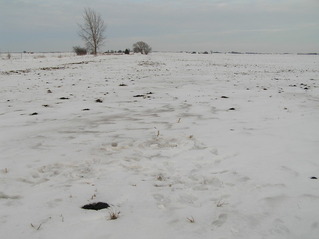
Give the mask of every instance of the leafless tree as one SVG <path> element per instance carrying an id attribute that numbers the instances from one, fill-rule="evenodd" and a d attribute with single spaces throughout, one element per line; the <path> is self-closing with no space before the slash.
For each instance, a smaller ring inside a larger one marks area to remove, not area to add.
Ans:
<path id="1" fill-rule="evenodd" d="M 140 41 L 133 44 L 133 50 L 135 53 L 139 53 L 146 54 L 146 55 L 151 52 L 152 48 L 146 43 L 142 41 Z"/>
<path id="2" fill-rule="evenodd" d="M 90 8 L 86 8 L 84 9 L 83 20 L 83 24 L 78 24 L 79 28 L 80 28 L 79 32 L 79 36 L 84 40 L 86 46 L 89 51 L 96 55 L 99 48 L 104 44 L 105 38 L 104 34 L 106 29 L 106 27 L 103 20 L 99 14 Z"/>

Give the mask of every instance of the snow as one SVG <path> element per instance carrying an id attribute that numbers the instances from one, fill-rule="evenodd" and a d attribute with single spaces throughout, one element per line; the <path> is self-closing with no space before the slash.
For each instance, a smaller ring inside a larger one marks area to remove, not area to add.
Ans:
<path id="1" fill-rule="evenodd" d="M 316 239 L 319 234 L 319 181 L 310 177 L 319 177 L 319 56 L 283 55 L 257 55 L 161 53 L 126 55 L 77 56 L 69 53 L 55 54 L 15 54 L 9 59 L 2 55 L 0 61 L 0 171 L 0 229 L 3 238 L 184 238 L 297 238 Z M 110 208 L 97 211 L 81 209 L 84 204 L 102 202 L 110 204 Z M 110 211 L 120 216 L 115 220 L 110 220 Z"/>

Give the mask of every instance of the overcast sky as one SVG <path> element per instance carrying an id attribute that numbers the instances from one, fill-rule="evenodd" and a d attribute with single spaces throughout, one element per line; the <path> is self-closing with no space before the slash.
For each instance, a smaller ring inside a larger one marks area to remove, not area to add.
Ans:
<path id="1" fill-rule="evenodd" d="M 102 51 L 132 48 L 133 43 L 140 40 L 147 42 L 156 51 L 214 51 L 289 52 L 319 52 L 319 0 L 0 0 L 0 52 L 43 51 L 71 51 L 73 46 L 78 45 L 84 46 L 77 34 L 78 30 L 77 23 L 81 23 L 84 8 L 90 7 L 101 15 L 107 25 L 106 35 L 107 39 Z"/>

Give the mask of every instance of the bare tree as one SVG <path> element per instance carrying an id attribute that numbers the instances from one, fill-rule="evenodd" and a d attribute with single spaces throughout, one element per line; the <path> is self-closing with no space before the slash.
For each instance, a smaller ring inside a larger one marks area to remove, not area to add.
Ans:
<path id="1" fill-rule="evenodd" d="M 97 54 L 97 50 L 104 44 L 105 38 L 104 34 L 106 29 L 106 27 L 103 20 L 100 15 L 90 8 L 86 8 L 84 9 L 83 20 L 83 24 L 78 24 L 79 28 L 80 28 L 79 35 L 84 41 L 86 46 L 89 51 L 96 55 Z"/>
<path id="2" fill-rule="evenodd" d="M 140 41 L 133 44 L 133 50 L 135 53 L 139 53 L 146 54 L 146 55 L 151 52 L 152 48 L 146 43 L 142 41 Z"/>

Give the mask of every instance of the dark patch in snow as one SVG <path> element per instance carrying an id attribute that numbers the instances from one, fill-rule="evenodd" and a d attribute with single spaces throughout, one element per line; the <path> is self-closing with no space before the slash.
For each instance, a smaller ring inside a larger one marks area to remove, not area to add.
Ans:
<path id="1" fill-rule="evenodd" d="M 102 202 L 99 202 L 95 203 L 87 204 L 81 207 L 82 209 L 93 210 L 99 210 L 104 209 L 110 207 L 109 204 Z"/>
<path id="2" fill-rule="evenodd" d="M 96 99 L 95 102 L 99 103 L 103 103 L 103 100 L 99 99 Z"/>
<path id="3" fill-rule="evenodd" d="M 65 67 L 61 66 L 58 66 L 54 67 L 46 67 L 40 68 L 40 70 L 49 71 L 47 70 L 52 70 L 65 69 Z"/>
<path id="4" fill-rule="evenodd" d="M 58 99 L 64 100 L 68 100 L 70 98 L 66 97 L 61 97 Z"/>
<path id="5" fill-rule="evenodd" d="M 149 92 L 145 94 L 140 94 L 132 96 L 134 97 L 139 97 L 146 98 L 150 98 L 149 94 L 150 95 L 155 94 L 153 92 Z"/>
<path id="6" fill-rule="evenodd" d="M 145 95 L 139 95 L 141 94 L 137 95 L 132 96 L 134 97 L 145 97 Z"/>
<path id="7" fill-rule="evenodd" d="M 33 112 L 35 113 L 30 114 L 31 116 L 38 115 L 38 113 L 37 112 Z"/>
<path id="8" fill-rule="evenodd" d="M 309 179 L 319 179 L 316 177 L 312 177 Z"/>
<path id="9" fill-rule="evenodd" d="M 228 109 L 233 111 L 236 110 L 236 109 L 232 107 L 233 108 L 230 108 Z"/>

